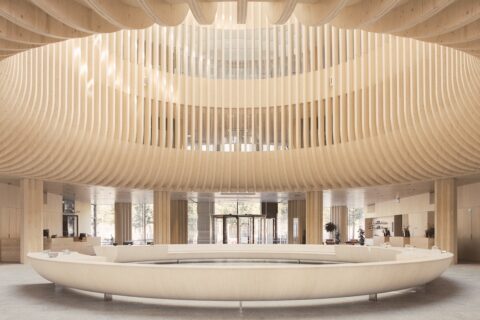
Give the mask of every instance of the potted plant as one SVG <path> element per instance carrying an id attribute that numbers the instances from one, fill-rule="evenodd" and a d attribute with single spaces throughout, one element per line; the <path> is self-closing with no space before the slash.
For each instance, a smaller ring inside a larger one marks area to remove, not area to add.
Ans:
<path id="1" fill-rule="evenodd" d="M 383 230 L 383 233 L 384 237 L 390 237 L 391 235 L 390 231 L 389 229 L 385 227 Z"/>
<path id="2" fill-rule="evenodd" d="M 433 227 L 429 227 L 429 228 L 425 230 L 425 236 L 428 238 L 434 238 L 435 236 L 435 228 Z"/>
<path id="3" fill-rule="evenodd" d="M 337 229 L 336 225 L 332 222 L 328 222 L 325 226 L 325 230 L 330 233 L 330 234 L 333 239 L 333 232 Z"/>
<path id="4" fill-rule="evenodd" d="M 406 226 L 403 230 L 403 236 L 406 238 L 410 238 L 410 235 L 409 226 Z"/>
<path id="5" fill-rule="evenodd" d="M 391 234 L 390 230 L 386 227 L 384 227 L 382 231 L 383 233 L 383 244 L 389 244 L 390 242 L 390 238 Z"/>
<path id="6" fill-rule="evenodd" d="M 325 230 L 330 233 L 330 235 L 331 239 L 327 239 L 326 243 L 329 244 L 334 244 L 335 242 L 335 240 L 333 238 L 333 232 L 337 229 L 336 225 L 332 222 L 327 222 L 329 223 L 325 224 Z"/>
<path id="7" fill-rule="evenodd" d="M 359 244 L 363 246 L 365 243 L 365 232 L 361 227 L 358 231 L 359 235 L 358 241 L 359 239 Z"/>

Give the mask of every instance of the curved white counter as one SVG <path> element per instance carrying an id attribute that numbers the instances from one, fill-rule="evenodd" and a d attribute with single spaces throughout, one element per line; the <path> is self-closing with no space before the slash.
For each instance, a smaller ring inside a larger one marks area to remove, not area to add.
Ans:
<path id="1" fill-rule="evenodd" d="M 59 285 L 89 291 L 119 295 L 171 299 L 206 300 L 236 300 L 241 301 L 264 300 L 312 299 L 380 293 L 423 285 L 440 276 L 450 265 L 453 254 L 438 250 L 349 246 L 293 245 L 158 245 L 154 246 L 135 246 L 95 247 L 97 256 L 87 256 L 76 253 L 61 254 L 51 259 L 47 253 L 30 253 L 28 256 L 33 267 L 41 276 Z M 219 260 L 236 259 L 259 260 L 267 263 L 209 263 L 176 263 L 180 260 Z M 268 263 L 270 260 L 293 260 L 299 263 Z M 162 262 L 156 264 L 147 261 Z"/>

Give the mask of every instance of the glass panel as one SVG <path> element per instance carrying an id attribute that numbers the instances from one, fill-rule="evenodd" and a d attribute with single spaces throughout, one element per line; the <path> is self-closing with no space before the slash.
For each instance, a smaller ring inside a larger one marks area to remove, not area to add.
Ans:
<path id="1" fill-rule="evenodd" d="M 137 203 L 133 204 L 132 211 L 132 239 L 135 244 L 146 244 L 153 241 L 153 204 Z"/>
<path id="2" fill-rule="evenodd" d="M 97 236 L 101 238 L 102 244 L 112 244 L 114 239 L 115 230 L 114 225 L 114 205 L 97 205 L 97 217 L 96 222 Z"/>

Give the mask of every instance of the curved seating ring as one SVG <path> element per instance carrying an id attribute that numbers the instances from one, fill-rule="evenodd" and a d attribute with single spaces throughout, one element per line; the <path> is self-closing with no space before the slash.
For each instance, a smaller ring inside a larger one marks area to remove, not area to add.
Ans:
<path id="1" fill-rule="evenodd" d="M 44 278 L 59 285 L 72 288 L 100 293 L 151 298 L 194 300 L 256 301 L 261 300 L 296 300 L 341 297 L 380 293 L 404 289 L 423 285 L 440 276 L 450 265 L 453 254 L 436 249 L 428 250 L 411 248 L 305 245 L 261 245 L 255 246 L 231 245 L 156 245 L 145 246 L 95 247 L 97 256 L 88 256 L 75 253 L 60 253 L 57 257 L 41 252 L 28 254 L 32 267 Z M 263 260 L 293 260 L 299 263 L 229 263 L 228 259 Z M 224 260 L 220 263 L 177 263 L 188 260 L 214 260 Z"/>

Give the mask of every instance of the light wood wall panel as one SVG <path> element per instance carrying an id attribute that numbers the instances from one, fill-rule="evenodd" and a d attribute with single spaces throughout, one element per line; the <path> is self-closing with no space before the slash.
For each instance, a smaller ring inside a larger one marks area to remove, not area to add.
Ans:
<path id="1" fill-rule="evenodd" d="M 340 236 L 340 241 L 343 243 L 348 240 L 348 208 L 345 206 L 332 206 L 331 209 L 331 221 L 336 225 L 337 229 L 335 232 L 338 232 Z"/>
<path id="2" fill-rule="evenodd" d="M 288 243 L 293 244 L 301 244 L 305 243 L 306 239 L 306 200 L 288 200 Z M 296 222 L 297 227 L 294 226 Z"/>
<path id="3" fill-rule="evenodd" d="M 27 263 L 27 254 L 31 252 L 38 252 L 43 250 L 43 220 L 42 216 L 43 202 L 43 181 L 32 179 L 22 179 L 20 184 L 22 211 L 22 217 L 20 243 L 20 259 L 22 263 Z"/>
<path id="4" fill-rule="evenodd" d="M 171 200 L 170 207 L 171 212 L 170 215 L 170 235 L 172 244 L 188 244 L 188 200 Z"/>
<path id="5" fill-rule="evenodd" d="M 132 241 L 132 203 L 115 203 L 114 207 L 115 213 L 115 242 L 121 246 L 125 241 Z"/>
<path id="6" fill-rule="evenodd" d="M 435 181 L 435 245 L 443 250 L 445 250 L 454 254 L 453 264 L 458 261 L 457 251 L 458 253 L 457 242 L 458 242 L 457 235 L 458 231 L 457 228 L 457 189 L 455 179 L 441 179 Z"/>
<path id="7" fill-rule="evenodd" d="M 171 244 L 171 207 L 170 192 L 162 191 L 154 191 L 153 217 L 154 227 L 154 244 Z"/>
<path id="8" fill-rule="evenodd" d="M 305 218 L 306 240 L 306 244 L 323 244 L 323 191 L 310 191 L 306 193 L 306 209 Z"/>

